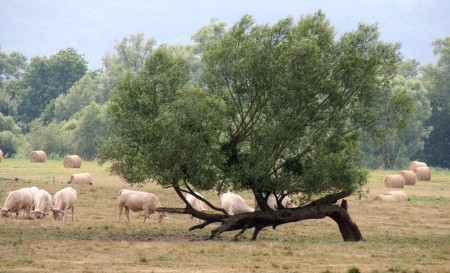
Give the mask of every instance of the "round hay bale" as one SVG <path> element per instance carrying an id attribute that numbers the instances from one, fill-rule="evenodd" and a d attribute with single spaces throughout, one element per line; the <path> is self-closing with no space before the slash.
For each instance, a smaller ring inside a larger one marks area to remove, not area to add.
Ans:
<path id="1" fill-rule="evenodd" d="M 405 192 L 399 190 L 397 191 L 392 191 L 385 193 L 381 195 L 376 196 L 373 200 L 376 201 L 391 201 L 395 202 L 404 201 L 409 201 L 409 197 L 408 196 Z"/>
<path id="2" fill-rule="evenodd" d="M 77 173 L 79 174 L 75 174 L 71 175 L 70 179 L 68 182 L 68 184 L 76 184 L 91 185 L 93 184 L 91 175 L 88 173 Z"/>
<path id="3" fill-rule="evenodd" d="M 395 175 L 387 175 L 384 179 L 384 185 L 389 188 L 404 188 L 405 182 L 405 181 L 402 175 L 398 174 L 393 174 Z"/>
<path id="4" fill-rule="evenodd" d="M 415 172 L 407 170 L 403 170 L 398 173 L 398 174 L 402 175 L 405 181 L 405 185 L 415 185 L 417 180 L 417 176 Z"/>
<path id="5" fill-rule="evenodd" d="M 427 180 L 427 181 L 431 180 L 431 170 L 430 168 L 425 166 L 426 167 L 417 167 L 414 171 L 417 176 L 417 179 L 420 180 Z"/>
<path id="6" fill-rule="evenodd" d="M 2 161 L 3 157 L 3 152 L 0 148 L 0 163 Z"/>
<path id="7" fill-rule="evenodd" d="M 29 155 L 30 162 L 45 162 L 47 158 L 45 151 L 41 150 L 37 150 L 39 151 L 32 151 Z"/>
<path id="8" fill-rule="evenodd" d="M 397 201 L 394 196 L 390 195 L 378 195 L 372 200 L 375 201 L 388 201 L 392 202 Z"/>
<path id="9" fill-rule="evenodd" d="M 80 156 L 76 155 L 68 155 L 70 156 L 66 156 L 63 161 L 64 168 L 80 168 L 81 166 L 81 160 Z"/>
<path id="10" fill-rule="evenodd" d="M 418 167 L 426 167 L 427 165 L 426 163 L 417 161 L 412 161 L 410 164 L 410 170 L 413 171 Z"/>

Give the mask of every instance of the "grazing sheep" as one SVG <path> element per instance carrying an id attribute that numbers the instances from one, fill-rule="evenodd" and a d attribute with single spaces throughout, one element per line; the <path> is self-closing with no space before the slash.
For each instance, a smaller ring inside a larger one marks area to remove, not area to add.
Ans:
<path id="1" fill-rule="evenodd" d="M 68 209 L 71 209 L 72 213 L 72 223 L 74 219 L 74 211 L 75 205 L 77 201 L 77 191 L 70 187 L 67 187 L 55 193 L 54 198 L 54 204 L 51 208 L 52 213 L 53 211 L 53 216 L 55 221 L 65 221 L 65 217 Z"/>
<path id="2" fill-rule="evenodd" d="M 162 222 L 162 221 L 166 215 L 164 212 L 159 212 L 155 210 L 161 206 L 160 201 L 154 194 L 146 192 L 140 191 L 136 191 L 123 189 L 119 191 L 118 200 L 119 211 L 118 214 L 118 221 L 121 222 L 121 216 L 123 208 L 125 208 L 125 214 L 127 218 L 128 222 L 131 222 L 129 215 L 129 210 L 132 210 L 134 212 L 143 210 L 145 214 L 144 219 L 144 224 L 148 218 L 150 214 L 157 212 L 158 216 L 158 222 Z"/>
<path id="3" fill-rule="evenodd" d="M 273 210 L 277 210 L 278 209 L 277 205 L 277 201 L 275 196 L 274 194 L 270 194 L 267 200 L 267 203 L 269 207 Z M 285 208 L 293 208 L 295 207 L 295 203 L 292 199 L 287 196 L 285 196 L 281 202 L 282 206 Z M 256 198 L 254 198 L 254 202 L 255 210 L 260 210 L 259 206 L 256 200 Z"/>
<path id="4" fill-rule="evenodd" d="M 226 193 L 222 194 L 220 198 L 221 200 L 222 207 L 229 215 L 233 215 L 245 213 L 252 212 L 255 210 L 247 206 L 241 196 L 237 194 L 229 192 Z"/>
<path id="5" fill-rule="evenodd" d="M 33 202 L 33 197 L 28 189 L 20 189 L 8 192 L 5 202 L 1 210 L 1 217 L 9 217 L 10 214 L 15 212 L 17 218 L 21 210 L 24 210 L 24 216 L 30 217 L 30 212 Z"/>
<path id="6" fill-rule="evenodd" d="M 34 199 L 34 203 L 35 207 L 33 211 L 30 213 L 33 213 L 37 219 L 44 219 L 50 210 L 50 207 L 52 203 L 52 196 L 45 190 L 41 189 L 35 194 Z"/>
<path id="7" fill-rule="evenodd" d="M 198 199 L 193 195 L 188 193 L 186 196 L 186 199 L 192 207 L 194 209 L 201 212 L 207 210 L 207 207 L 204 202 Z M 195 221 L 194 217 L 191 215 L 189 215 L 190 222 Z M 203 198 L 203 196 L 196 192 L 195 193 L 195 194 Z M 199 220 L 201 221 L 200 218 Z"/>

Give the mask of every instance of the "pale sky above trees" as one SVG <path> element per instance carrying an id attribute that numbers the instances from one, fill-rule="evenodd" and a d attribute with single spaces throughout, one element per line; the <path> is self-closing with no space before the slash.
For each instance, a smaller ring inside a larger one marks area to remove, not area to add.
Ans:
<path id="1" fill-rule="evenodd" d="M 90 69 L 101 68 L 101 59 L 106 52 L 112 52 L 115 42 L 128 35 L 143 32 L 146 38 L 155 37 L 158 43 L 181 44 L 191 43 L 190 37 L 201 27 L 207 25 L 212 17 L 224 22 L 230 26 L 247 13 L 253 16 L 257 23 L 267 23 L 272 24 L 287 16 L 291 16 L 297 20 L 303 14 L 309 14 L 322 9 L 335 27 L 338 35 L 356 28 L 359 22 L 378 23 L 382 41 L 401 42 L 403 57 L 417 59 L 422 64 L 433 63 L 437 60 L 433 55 L 431 41 L 450 35 L 450 1 L 444 0 L 341 0 L 337 1 L 327 0 L 281 0 L 219 0 L 215 1 L 207 0 L 130 0 L 126 1 L 114 0 L 74 0 L 60 1 L 44 0 L 40 1 L 12 0 L 0 0 L 0 44 L 2 51 L 9 53 L 17 50 L 30 58 L 37 55 L 46 56 L 56 54 L 59 50 L 73 47 L 88 60 Z"/>

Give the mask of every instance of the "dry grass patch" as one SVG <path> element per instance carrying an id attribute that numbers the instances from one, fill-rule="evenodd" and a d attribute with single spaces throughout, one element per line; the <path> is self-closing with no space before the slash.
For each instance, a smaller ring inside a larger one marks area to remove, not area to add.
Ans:
<path id="1" fill-rule="evenodd" d="M 345 272 L 354 266 L 364 272 L 448 272 L 450 237 L 450 175 L 446 172 L 433 171 L 432 181 L 418 181 L 414 186 L 406 185 L 403 190 L 411 197 L 412 201 L 399 203 L 382 203 L 371 200 L 377 195 L 389 191 L 383 184 L 383 179 L 390 171 L 373 171 L 365 191 L 370 190 L 360 201 L 357 195 L 348 198 L 350 214 L 359 227 L 366 241 L 357 243 L 344 243 L 335 222 L 329 219 L 305 221 L 262 231 L 256 242 L 250 242 L 251 232 L 244 233 L 244 240 L 237 242 L 231 241 L 235 233 L 227 233 L 212 241 L 206 239 L 215 225 L 193 232 L 188 231 L 190 225 L 187 215 L 169 214 L 162 224 L 157 223 L 155 215 L 151 215 L 149 223 L 143 225 L 143 214 L 130 212 L 132 223 L 117 222 L 117 193 L 122 188 L 131 188 L 116 176 L 111 176 L 106 170 L 107 166 L 99 166 L 94 162 L 84 162 L 78 172 L 90 172 L 95 183 L 91 185 L 72 185 L 78 192 L 78 201 L 75 211 L 75 222 L 56 222 L 50 217 L 42 221 L 18 219 L 0 220 L 0 271 L 11 272 L 324 272 Z M 22 187 L 35 185 L 45 189 L 52 194 L 65 186 L 73 171 L 65 168 L 57 161 L 48 160 L 41 164 L 33 164 L 24 160 L 4 159 L 0 167 L 0 197 L 2 203 L 7 191 Z M 149 184 L 141 189 L 156 193 L 163 206 L 181 207 L 182 203 L 172 190 Z M 201 193 L 219 206 L 219 197 L 213 192 Z M 253 206 L 250 194 L 242 193 L 243 198 L 248 205 Z"/>

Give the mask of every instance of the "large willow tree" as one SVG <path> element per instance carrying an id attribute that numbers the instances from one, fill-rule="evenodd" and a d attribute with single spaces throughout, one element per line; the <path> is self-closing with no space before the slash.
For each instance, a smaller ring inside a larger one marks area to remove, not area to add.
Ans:
<path id="1" fill-rule="evenodd" d="M 132 183 L 144 183 L 155 180 L 163 187 L 172 187 L 186 204 L 186 208 L 163 208 L 166 212 L 187 213 L 206 221 L 190 229 L 202 228 L 212 223 L 221 222 L 220 226 L 212 230 L 211 238 L 225 231 L 254 229 L 253 240 L 263 228 L 304 220 L 330 217 L 336 221 L 345 241 L 363 241 L 361 233 L 345 209 L 335 204 L 339 199 L 347 197 L 367 181 L 367 172 L 361 168 L 359 135 L 362 130 L 373 132 L 379 131 L 379 121 L 402 113 L 394 111 L 398 98 L 391 98 L 390 109 L 381 108 L 387 104 L 381 101 L 383 88 L 393 76 L 399 59 L 398 46 L 379 41 L 376 26 L 360 24 L 355 31 L 336 37 L 333 28 L 321 11 L 295 22 L 289 17 L 274 25 L 256 25 L 251 16 L 247 15 L 220 36 L 207 43 L 202 54 L 202 83 L 189 82 L 189 64 L 182 57 L 174 55 L 167 47 L 160 47 L 149 56 L 140 74 L 129 74 L 121 80 L 112 95 L 110 105 L 111 125 L 115 138 L 103 146 L 102 161 L 112 160 L 114 169 Z M 262 211 L 232 216 L 205 200 L 215 213 L 195 212 L 183 196 L 196 190 L 236 191 L 247 190 L 252 191 Z M 300 196 L 306 201 L 300 207 L 273 211 L 265 204 L 269 194 L 274 194 L 279 202 L 285 195 Z"/>

